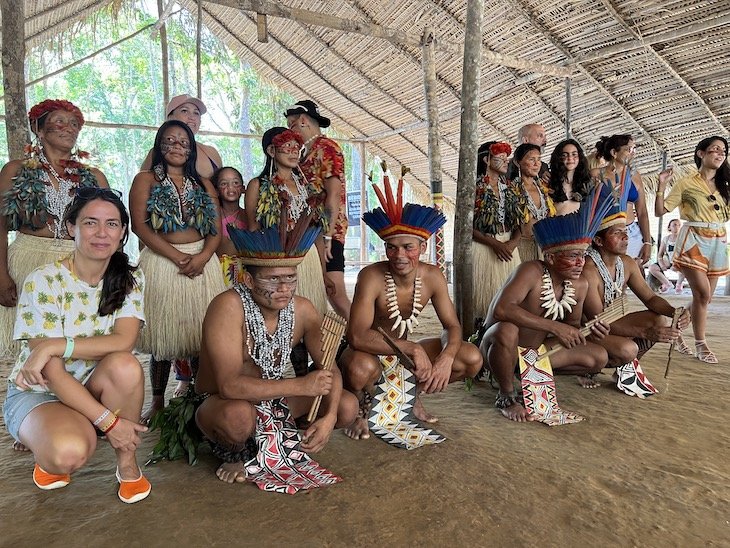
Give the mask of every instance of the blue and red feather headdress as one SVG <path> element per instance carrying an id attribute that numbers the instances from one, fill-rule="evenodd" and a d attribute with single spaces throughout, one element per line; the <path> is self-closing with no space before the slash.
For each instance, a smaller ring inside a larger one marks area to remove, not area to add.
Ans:
<path id="1" fill-rule="evenodd" d="M 617 171 L 615 175 L 615 185 L 611 185 L 609 180 L 604 181 L 604 185 L 613 189 L 612 193 L 613 197 L 613 205 L 605 215 L 602 220 L 599 230 L 603 230 L 620 223 L 625 223 L 627 215 L 628 197 L 633 185 L 630 168 L 627 164 L 623 169 L 620 178 Z"/>
<path id="2" fill-rule="evenodd" d="M 535 239 L 544 253 L 554 253 L 571 250 L 585 250 L 590 244 L 594 236 L 601 226 L 601 222 L 614 204 L 614 198 L 609 188 L 604 183 L 600 183 L 592 189 L 587 198 L 578 211 L 567 215 L 548 217 L 535 223 L 533 227 L 533 232 Z"/>
<path id="3" fill-rule="evenodd" d="M 307 253 L 319 235 L 321 229 L 320 225 L 310 226 L 312 214 L 301 216 L 292 230 L 286 231 L 286 224 L 279 226 L 275 225 L 268 228 L 254 231 L 239 229 L 229 225 L 228 230 L 231 239 L 243 264 L 267 267 L 280 267 L 295 266 L 301 263 Z"/>
<path id="4" fill-rule="evenodd" d="M 401 176 L 398 180 L 397 196 L 393 195 L 386 164 L 383 161 L 383 183 L 385 194 L 373 183 L 373 187 L 381 206 L 363 214 L 363 221 L 385 241 L 391 238 L 399 236 L 414 236 L 424 241 L 429 239 L 431 235 L 446 223 L 446 219 L 442 212 L 434 207 L 410 203 L 403 204 L 403 177 L 408 170 L 402 167 Z"/>

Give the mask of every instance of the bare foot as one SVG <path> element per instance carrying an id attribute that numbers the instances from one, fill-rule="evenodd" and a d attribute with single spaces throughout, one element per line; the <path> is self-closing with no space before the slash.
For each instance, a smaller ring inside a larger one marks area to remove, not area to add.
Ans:
<path id="1" fill-rule="evenodd" d="M 160 411 L 164 408 L 164 397 L 158 396 L 153 396 L 152 401 L 149 407 L 145 410 L 143 412 L 140 418 L 140 424 L 149 425 L 151 419 Z"/>
<path id="2" fill-rule="evenodd" d="M 683 291 L 683 286 L 681 285 L 677 285 L 675 288 L 675 293 L 677 294 L 681 294 Z"/>
<path id="3" fill-rule="evenodd" d="M 173 393 L 173 397 L 178 397 L 183 396 L 187 393 L 188 387 L 190 383 L 187 381 L 180 380 L 177 385 Z"/>
<path id="4" fill-rule="evenodd" d="M 17 440 L 13 442 L 12 446 L 13 450 L 20 452 L 28 452 L 29 450 L 24 444 Z"/>
<path id="5" fill-rule="evenodd" d="M 596 380 L 596 375 L 587 374 L 587 375 L 577 376 L 578 384 L 584 388 L 591 389 L 601 386 L 601 383 Z"/>
<path id="6" fill-rule="evenodd" d="M 429 424 L 433 424 L 438 422 L 438 418 L 428 413 L 423 406 L 420 398 L 417 395 L 413 410 L 415 417 L 421 421 Z"/>
<path id="7" fill-rule="evenodd" d="M 363 417 L 357 417 L 350 426 L 344 429 L 344 433 L 351 439 L 369 439 L 369 429 L 367 420 Z"/>
<path id="8" fill-rule="evenodd" d="M 536 417 L 533 415 L 524 407 L 519 403 L 516 402 L 511 405 L 507 407 L 500 410 L 504 417 L 516 422 L 530 422 L 536 420 Z"/>
<path id="9" fill-rule="evenodd" d="M 660 292 L 662 293 L 666 293 L 671 287 L 673 287 L 671 283 L 663 283 L 660 288 Z"/>
<path id="10" fill-rule="evenodd" d="M 241 483 L 246 481 L 244 466 L 243 462 L 236 462 L 234 463 L 222 463 L 216 472 L 217 477 L 222 481 L 231 484 L 235 482 Z"/>

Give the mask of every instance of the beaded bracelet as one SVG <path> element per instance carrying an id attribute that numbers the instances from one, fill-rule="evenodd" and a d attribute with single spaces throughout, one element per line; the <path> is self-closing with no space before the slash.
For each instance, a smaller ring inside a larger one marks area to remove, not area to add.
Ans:
<path id="1" fill-rule="evenodd" d="M 93 423 L 94 426 L 97 426 L 112 412 L 108 409 L 106 409 Z"/>
<path id="2" fill-rule="evenodd" d="M 110 431 L 117 425 L 119 421 L 119 417 L 115 415 L 112 416 L 114 416 L 114 420 L 112 422 L 107 428 L 103 429 L 100 428 L 101 431 L 106 434 Z"/>

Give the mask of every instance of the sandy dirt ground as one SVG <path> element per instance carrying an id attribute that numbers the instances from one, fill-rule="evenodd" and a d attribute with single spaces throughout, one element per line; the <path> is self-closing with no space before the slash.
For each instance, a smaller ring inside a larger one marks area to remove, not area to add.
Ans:
<path id="1" fill-rule="evenodd" d="M 105 443 L 65 489 L 43 493 L 31 483 L 33 456 L 12 451 L 10 435 L 0 427 L 0 546 L 270 546 L 286 544 L 305 546 L 591 546 L 730 546 L 730 404 L 727 397 L 730 348 L 725 321 L 730 322 L 730 297 L 719 297 L 710 305 L 708 338 L 722 365 L 710 366 L 675 352 L 669 379 L 663 379 L 668 346 L 654 347 L 643 360 L 642 367 L 661 393 L 645 401 L 623 395 L 612 386 L 609 374 L 602 375 L 603 386 L 592 391 L 580 388 L 573 377 L 557 377 L 560 406 L 584 415 L 586 422 L 552 428 L 539 424 L 514 424 L 504 419 L 493 407 L 495 391 L 481 382 L 468 393 L 460 382 L 444 393 L 425 398 L 427 408 L 441 418 L 438 430 L 449 438 L 446 442 L 409 452 L 386 445 L 378 439 L 351 441 L 338 430 L 317 460 L 345 479 L 341 484 L 293 496 L 260 492 L 251 484 L 223 485 L 214 475 L 218 463 L 206 446 L 196 467 L 180 462 L 162 462 L 144 469 L 154 487 L 148 500 L 129 506 L 117 500 L 112 449 Z M 439 330 L 432 310 L 425 312 L 419 333 L 432 335 Z M 141 459 L 148 455 L 158 436 L 146 434 Z M 3 364 L 0 397 L 4 398 L 8 364 Z M 671 296 L 673 304 L 687 303 L 688 296 Z"/>

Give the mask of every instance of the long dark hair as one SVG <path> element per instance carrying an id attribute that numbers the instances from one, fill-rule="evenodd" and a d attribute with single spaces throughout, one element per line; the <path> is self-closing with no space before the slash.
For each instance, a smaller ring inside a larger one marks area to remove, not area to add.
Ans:
<path id="1" fill-rule="evenodd" d="M 563 189 L 563 183 L 567 178 L 567 170 L 562 160 L 561 156 L 566 145 L 571 145 L 575 146 L 578 152 L 579 161 L 574 173 L 572 184 L 574 193 L 578 193 L 583 199 L 588 195 L 588 191 L 591 181 L 591 177 L 587 159 L 582 148 L 578 142 L 573 139 L 567 139 L 560 142 L 553 151 L 550 158 L 550 176 L 549 187 L 552 191 L 552 197 L 555 203 L 569 200 Z"/>
<path id="2" fill-rule="evenodd" d="M 288 129 L 284 127 L 272 127 L 265 132 L 262 137 L 262 148 L 266 159 L 265 164 L 261 172 L 258 176 L 259 179 L 269 176 L 270 173 L 274 173 L 276 169 L 273 156 L 269 155 L 267 151 L 268 147 L 273 143 L 273 138 L 282 133 Z"/>
<path id="3" fill-rule="evenodd" d="M 158 165 L 161 166 L 162 171 L 165 176 L 167 175 L 167 163 L 161 151 L 161 143 L 165 131 L 171 127 L 180 127 L 186 132 L 190 147 L 189 153 L 186 161 L 183 167 L 185 176 L 194 180 L 197 185 L 204 187 L 201 179 L 197 172 L 196 166 L 197 158 L 197 147 L 194 135 L 192 131 L 187 124 L 178 120 L 168 120 L 161 125 L 156 135 L 153 147 L 152 167 L 156 170 Z"/>
<path id="4" fill-rule="evenodd" d="M 512 160 L 516 167 L 520 177 L 521 177 L 521 171 L 519 163 L 529 152 L 535 150 L 541 153 L 541 147 L 537 145 L 529 143 L 523 143 L 518 146 L 515 150 Z"/>
<path id="5" fill-rule="evenodd" d="M 608 161 L 612 161 L 611 150 L 617 150 L 621 147 L 627 145 L 634 138 L 629 134 L 616 134 L 609 137 L 602 136 L 596 144 L 597 157 L 602 158 Z"/>
<path id="6" fill-rule="evenodd" d="M 712 142 L 716 141 L 720 141 L 724 144 L 725 150 L 725 160 L 717 170 L 715 176 L 715 186 L 724 199 L 726 204 L 730 203 L 730 166 L 727 161 L 728 142 L 725 138 L 718 136 L 711 136 L 700 141 L 696 147 L 694 153 L 694 162 L 698 169 L 701 168 L 702 160 L 697 154 L 699 150 L 706 151 Z"/>
<path id="7" fill-rule="evenodd" d="M 86 205 L 95 200 L 105 201 L 115 206 L 119 212 L 121 221 L 124 227 L 124 235 L 119 249 L 113 253 L 103 277 L 103 283 L 98 310 L 98 316 L 107 316 L 121 308 L 127 295 L 131 292 L 135 285 L 135 279 L 133 273 L 137 268 L 129 264 L 129 259 L 122 249 L 128 238 L 130 222 L 129 215 L 117 192 L 110 189 L 95 187 L 84 187 L 76 189 L 76 195 L 65 211 L 63 222 L 75 225 L 81 211 Z"/>
<path id="8" fill-rule="evenodd" d="M 483 160 L 488 157 L 490 153 L 490 147 L 497 142 L 495 141 L 489 141 L 480 145 L 478 149 L 477 162 L 477 177 L 480 178 L 484 177 L 487 173 L 488 169 L 488 163 Z"/>

